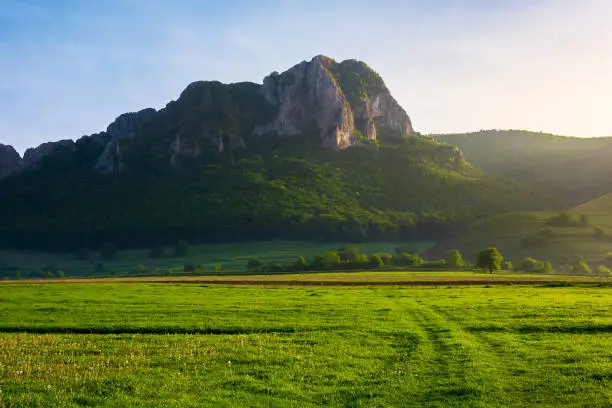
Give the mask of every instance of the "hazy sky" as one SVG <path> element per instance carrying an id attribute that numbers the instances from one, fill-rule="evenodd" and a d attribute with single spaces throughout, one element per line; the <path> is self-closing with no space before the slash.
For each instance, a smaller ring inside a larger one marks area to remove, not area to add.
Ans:
<path id="1" fill-rule="evenodd" d="M 12 144 L 20 151 L 45 141 L 79 137 L 103 130 L 119 114 L 148 107 L 162 108 L 169 101 L 177 98 L 186 85 L 194 80 L 259 81 L 271 71 L 281 71 L 319 53 L 338 59 L 361 58 L 382 75 L 392 93 L 410 115 L 417 130 L 423 133 L 457 132 L 484 129 L 525 129 L 580 136 L 612 136 L 612 0 L 339 0 L 254 0 L 173 0 L 0 0 L 0 143 Z"/>

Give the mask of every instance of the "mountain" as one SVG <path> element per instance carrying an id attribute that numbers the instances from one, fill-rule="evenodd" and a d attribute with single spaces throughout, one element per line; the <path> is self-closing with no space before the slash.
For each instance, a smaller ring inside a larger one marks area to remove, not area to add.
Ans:
<path id="1" fill-rule="evenodd" d="M 459 149 L 415 134 L 409 117 L 392 96 L 379 75 L 362 62 L 351 60 L 338 62 L 320 55 L 280 73 L 273 73 L 260 84 L 244 83 L 194 82 L 162 110 L 148 109 L 121 115 L 104 131 L 77 139 L 48 143 L 27 151 L 12 173 L 0 183 L 0 245 L 52 249 L 92 248 L 107 240 L 122 246 L 139 246 L 181 238 L 213 242 L 277 238 L 357 241 L 423 239 L 444 236 L 459 229 L 471 219 L 509 211 L 543 209 L 552 205 L 546 196 L 516 183 L 493 177 L 471 167 Z"/>
<path id="2" fill-rule="evenodd" d="M 342 149 L 366 141 L 376 140 L 379 133 L 393 137 L 408 137 L 413 131 L 410 118 L 391 95 L 380 76 L 362 62 L 349 60 L 338 63 L 326 56 L 316 56 L 310 61 L 305 61 L 280 74 L 275 72 L 263 79 L 263 84 L 247 83 L 224 84 L 215 81 L 191 83 L 177 99 L 159 111 L 151 108 L 119 116 L 104 132 L 81 139 L 75 143 L 69 140 L 43 144 L 36 148 L 27 150 L 20 165 L 7 164 L 3 176 L 38 166 L 45 157 L 80 149 L 86 154 L 96 151 L 97 158 L 93 164 L 94 169 L 103 172 L 118 172 L 126 168 L 141 169 L 152 163 L 158 167 L 162 162 L 179 168 L 185 162 L 214 151 L 221 152 L 228 150 L 255 149 L 275 138 L 310 138 L 311 142 L 330 149 Z M 0 156 L 2 166 L 5 160 Z"/>
<path id="3" fill-rule="evenodd" d="M 609 159 L 612 155 L 612 138 L 587 138 L 565 137 L 548 134 L 515 130 L 484 130 L 479 132 L 460 134 L 432 135 L 435 139 L 453 145 L 457 145 L 463 152 L 467 160 L 488 173 L 513 180 L 532 187 L 557 198 L 558 208 L 568 208 L 598 196 L 612 192 L 612 163 Z"/>

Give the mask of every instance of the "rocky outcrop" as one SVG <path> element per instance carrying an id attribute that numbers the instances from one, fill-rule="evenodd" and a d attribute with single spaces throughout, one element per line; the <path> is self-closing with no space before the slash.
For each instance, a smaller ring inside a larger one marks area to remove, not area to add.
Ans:
<path id="1" fill-rule="evenodd" d="M 271 104 L 278 107 L 278 113 L 273 122 L 256 128 L 256 134 L 273 133 L 282 137 L 302 135 L 309 132 L 318 132 L 324 146 L 330 148 L 344 148 L 357 143 L 364 139 L 377 140 L 377 123 L 402 136 L 409 136 L 413 131 L 410 118 L 391 95 L 381 78 L 364 63 L 354 60 L 349 60 L 338 63 L 326 56 L 317 56 L 309 62 L 302 62 L 282 74 L 274 73 L 264 79 L 262 92 L 266 100 Z"/>
<path id="2" fill-rule="evenodd" d="M 5 178 L 19 171 L 21 164 L 22 159 L 15 149 L 12 146 L 0 144 L 0 179 Z"/>
<path id="3" fill-rule="evenodd" d="M 147 108 L 136 112 L 132 112 L 123 114 L 118 117 L 108 126 L 106 131 L 99 135 L 94 141 L 105 140 L 105 145 L 104 150 L 97 160 L 94 166 L 95 169 L 104 172 L 117 172 L 121 170 L 121 155 L 120 140 L 134 137 L 148 121 L 155 117 L 157 111 L 152 108 Z"/>
<path id="4" fill-rule="evenodd" d="M 190 84 L 177 99 L 158 111 L 151 108 L 118 116 L 102 133 L 79 139 L 76 144 L 70 140 L 46 144 L 25 152 L 22 169 L 37 167 L 45 157 L 59 151 L 74 152 L 76 162 L 91 161 L 91 168 L 101 172 L 113 173 L 128 169 L 168 165 L 180 168 L 185 161 L 200 158 L 205 155 L 239 149 L 260 149 L 272 138 L 305 138 L 330 149 L 341 149 L 370 140 L 377 140 L 380 135 L 391 133 L 396 137 L 406 137 L 413 133 L 411 119 L 392 96 L 379 75 L 362 62 L 354 60 L 339 62 L 324 56 L 317 56 L 309 61 L 304 61 L 282 73 L 273 73 L 265 78 L 262 85 L 248 82 L 225 84 L 215 81 L 200 81 Z"/>
<path id="5" fill-rule="evenodd" d="M 61 140 L 56 142 L 47 142 L 42 144 L 35 148 L 30 148 L 25 151 L 22 163 L 22 169 L 25 170 L 38 167 L 42 162 L 45 157 L 57 154 L 61 152 L 63 153 L 75 151 L 75 142 L 72 140 Z"/>

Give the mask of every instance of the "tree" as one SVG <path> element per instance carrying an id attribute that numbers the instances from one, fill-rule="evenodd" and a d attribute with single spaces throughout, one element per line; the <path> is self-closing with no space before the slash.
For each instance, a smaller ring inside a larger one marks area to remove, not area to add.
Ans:
<path id="1" fill-rule="evenodd" d="M 382 253 L 384 254 L 380 254 L 380 256 L 383 261 L 385 265 L 389 265 L 392 263 L 393 259 L 393 258 L 392 254 L 386 253 Z"/>
<path id="2" fill-rule="evenodd" d="M 504 261 L 502 265 L 502 269 L 508 271 L 514 271 L 514 267 L 511 261 L 507 260 L 508 261 Z"/>
<path id="3" fill-rule="evenodd" d="M 397 264 L 400 265 L 405 266 L 418 267 L 423 265 L 424 261 L 419 255 L 415 254 L 404 253 L 397 257 L 393 259 L 395 259 Z"/>
<path id="4" fill-rule="evenodd" d="M 594 227 L 593 230 L 594 236 L 598 239 L 602 239 L 605 235 L 605 231 L 600 227 Z"/>
<path id="5" fill-rule="evenodd" d="M 187 254 L 188 250 L 188 244 L 186 240 L 182 239 L 181 239 L 177 241 L 177 242 L 174 249 L 174 255 L 177 256 L 184 256 Z"/>
<path id="6" fill-rule="evenodd" d="M 531 257 L 525 257 L 521 263 L 521 270 L 527 272 L 535 272 L 541 269 L 542 269 L 542 263 Z"/>
<path id="7" fill-rule="evenodd" d="M 325 267 L 334 267 L 340 264 L 341 263 L 341 259 L 338 253 L 339 252 L 331 251 L 326 253 L 325 253 L 322 258 L 322 266 Z"/>
<path id="8" fill-rule="evenodd" d="M 591 268 L 585 260 L 581 258 L 581 259 L 576 260 L 578 261 L 573 265 L 572 269 L 572 273 L 579 274 L 591 274 L 592 272 Z"/>
<path id="9" fill-rule="evenodd" d="M 150 251 L 150 257 L 153 258 L 159 258 L 163 256 L 165 251 L 165 249 L 163 245 L 161 244 L 157 244 L 153 246 Z"/>
<path id="10" fill-rule="evenodd" d="M 114 243 L 110 242 L 105 242 L 107 243 L 102 244 L 100 251 L 100 259 L 103 261 L 111 261 L 116 260 L 117 256 L 117 249 Z"/>
<path id="11" fill-rule="evenodd" d="M 380 255 L 376 254 L 371 254 L 373 255 L 370 255 L 368 260 L 370 265 L 373 267 L 378 268 L 379 268 L 385 265 Z"/>
<path id="12" fill-rule="evenodd" d="M 338 249 L 338 255 L 339 255 L 342 262 L 352 262 L 356 260 L 358 258 L 359 254 L 359 250 L 357 246 L 353 245 L 345 245 Z"/>
<path id="13" fill-rule="evenodd" d="M 608 276 L 612 274 L 612 271 L 606 265 L 600 264 L 597 268 L 597 274 L 599 275 Z"/>
<path id="14" fill-rule="evenodd" d="M 300 256 L 296 262 L 295 267 L 300 271 L 304 271 L 308 265 L 308 263 L 304 256 Z"/>
<path id="15" fill-rule="evenodd" d="M 451 268 L 458 269 L 464 268 L 465 264 L 465 263 L 459 250 L 453 250 L 449 252 L 446 260 L 446 264 Z"/>
<path id="16" fill-rule="evenodd" d="M 491 274 L 495 271 L 501 270 L 501 264 L 503 260 L 502 254 L 494 247 L 490 247 L 486 249 L 479 252 L 477 262 L 477 267 L 481 269 L 488 270 Z"/>
<path id="17" fill-rule="evenodd" d="M 554 273 L 555 271 L 551 263 L 547 261 L 548 262 L 543 262 L 541 272 L 546 273 Z"/>

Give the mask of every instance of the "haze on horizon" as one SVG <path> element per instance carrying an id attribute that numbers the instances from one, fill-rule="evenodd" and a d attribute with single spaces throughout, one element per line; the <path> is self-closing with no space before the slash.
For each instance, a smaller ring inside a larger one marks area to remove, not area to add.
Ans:
<path id="1" fill-rule="evenodd" d="M 178 95 L 191 81 L 206 80 L 259 82 L 272 71 L 280 71 L 320 53 L 339 60 L 354 58 L 364 61 L 381 74 L 392 93 L 412 118 L 416 130 L 425 133 L 446 133 L 491 129 L 523 129 L 583 137 L 612 135 L 612 105 L 609 101 L 612 90 L 612 2 L 601 0 L 513 0 L 494 2 L 483 0 L 382 1 L 344 0 L 333 1 L 264 0 L 255 2 L 245 0 L 215 1 L 180 0 L 170 3 L 160 0 L 110 0 L 103 2 L 84 2 L 77 0 L 0 0 L 0 139 L 0 143 L 11 144 L 20 152 L 46 141 L 78 137 L 101 131 L 119 114 L 148 107 L 160 108 Z"/>

